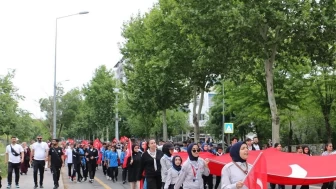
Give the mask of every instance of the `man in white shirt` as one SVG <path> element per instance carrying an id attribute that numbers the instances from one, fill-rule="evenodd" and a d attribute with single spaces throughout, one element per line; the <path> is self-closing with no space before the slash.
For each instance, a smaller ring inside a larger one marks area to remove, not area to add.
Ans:
<path id="1" fill-rule="evenodd" d="M 39 179 L 40 188 L 43 188 L 43 184 L 45 164 L 46 160 L 47 160 L 49 148 L 46 142 L 42 142 L 42 136 L 38 135 L 40 136 L 37 136 L 37 142 L 36 142 L 32 145 L 32 149 L 30 157 L 31 162 L 34 161 L 33 165 L 34 171 L 32 172 L 34 172 L 33 176 L 35 185 L 34 187 L 35 189 L 38 188 L 37 179 L 37 174 L 39 170 L 40 176 L 40 181 Z"/>
<path id="2" fill-rule="evenodd" d="M 16 143 L 17 138 L 13 136 L 11 138 L 11 144 L 6 147 L 6 150 L 5 163 L 8 163 L 8 177 L 7 175 L 8 184 L 7 188 L 10 188 L 12 183 L 12 176 L 13 170 L 14 168 L 15 176 L 15 180 L 16 188 L 19 188 L 19 184 L 20 172 L 19 174 L 20 168 L 20 163 L 23 163 L 24 159 L 24 151 L 21 145 L 17 144 Z"/>
<path id="3" fill-rule="evenodd" d="M 65 153 L 67 158 L 68 172 L 68 176 L 70 181 L 73 181 L 72 174 L 73 157 L 72 153 L 73 149 L 73 144 L 70 144 L 68 148 L 67 148 Z"/>

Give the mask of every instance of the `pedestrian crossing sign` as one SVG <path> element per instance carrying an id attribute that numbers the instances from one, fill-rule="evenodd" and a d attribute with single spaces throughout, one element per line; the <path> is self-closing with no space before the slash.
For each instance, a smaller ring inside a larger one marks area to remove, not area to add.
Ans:
<path id="1" fill-rule="evenodd" d="M 233 123 L 224 123 L 224 133 L 233 133 L 234 131 L 234 127 Z"/>

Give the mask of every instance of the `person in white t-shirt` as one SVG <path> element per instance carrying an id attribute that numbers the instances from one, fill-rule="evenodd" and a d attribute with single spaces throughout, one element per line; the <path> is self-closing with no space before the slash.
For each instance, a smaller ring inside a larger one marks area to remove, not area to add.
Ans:
<path id="1" fill-rule="evenodd" d="M 38 188 L 37 179 L 37 175 L 38 171 L 40 174 L 40 178 L 39 183 L 41 188 L 43 187 L 43 183 L 44 175 L 45 163 L 47 159 L 48 155 L 49 147 L 46 142 L 42 142 L 42 136 L 38 135 L 40 136 L 37 136 L 37 142 L 35 142 L 32 146 L 32 150 L 30 159 L 32 163 L 33 160 L 34 162 L 33 164 L 34 172 L 33 176 L 35 185 L 34 186 L 35 189 Z"/>
<path id="2" fill-rule="evenodd" d="M 16 145 L 17 138 L 13 136 L 11 138 L 11 144 L 6 147 L 6 150 L 5 163 L 8 163 L 8 177 L 7 175 L 8 184 L 7 188 L 10 188 L 12 184 L 12 176 L 13 170 L 14 168 L 15 176 L 15 180 L 16 188 L 19 188 L 20 168 L 20 163 L 23 163 L 24 159 L 24 151 L 21 145 L 17 144 Z"/>
<path id="3" fill-rule="evenodd" d="M 67 158 L 68 172 L 69 180 L 72 181 L 72 172 L 73 158 L 72 151 L 74 146 L 75 145 L 71 144 L 70 143 L 69 148 L 66 149 L 66 153 L 65 153 Z"/>

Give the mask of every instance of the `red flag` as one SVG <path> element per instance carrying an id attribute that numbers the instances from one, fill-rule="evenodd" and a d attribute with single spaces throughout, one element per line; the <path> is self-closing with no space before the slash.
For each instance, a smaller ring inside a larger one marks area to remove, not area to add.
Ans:
<path id="1" fill-rule="evenodd" d="M 69 138 L 68 139 L 69 144 L 74 144 L 74 140 Z"/>
<path id="2" fill-rule="evenodd" d="M 141 180 L 140 181 L 139 189 L 143 189 L 144 180 L 143 179 Z"/>
<path id="3" fill-rule="evenodd" d="M 128 158 L 132 156 L 132 144 L 131 140 L 128 140 L 127 149 L 126 153 L 127 153 L 124 159 L 123 166 L 123 168 L 126 168 L 127 166 L 127 162 Z"/>
<path id="4" fill-rule="evenodd" d="M 120 143 L 124 143 L 125 141 L 125 137 L 123 135 L 120 139 Z"/>
<path id="5" fill-rule="evenodd" d="M 144 181 L 145 173 L 145 171 L 143 171 L 142 175 L 142 179 L 140 181 L 139 189 L 143 189 L 144 187 L 144 183 L 145 179 Z"/>
<path id="6" fill-rule="evenodd" d="M 255 161 L 253 165 L 251 170 L 248 173 L 245 179 L 244 180 L 244 184 L 247 188 L 252 189 L 267 189 L 267 169 L 266 160 L 263 154 L 263 152 L 261 152 Z"/>

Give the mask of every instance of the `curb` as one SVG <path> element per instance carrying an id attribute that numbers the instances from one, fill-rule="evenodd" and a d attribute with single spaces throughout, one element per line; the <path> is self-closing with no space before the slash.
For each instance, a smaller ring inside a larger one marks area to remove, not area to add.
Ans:
<path id="1" fill-rule="evenodd" d="M 64 189 L 69 189 L 67 183 L 66 185 L 65 179 L 67 179 L 65 175 L 64 177 L 63 171 L 63 167 L 62 166 L 61 173 L 61 179 L 60 179 L 62 183 Z"/>

